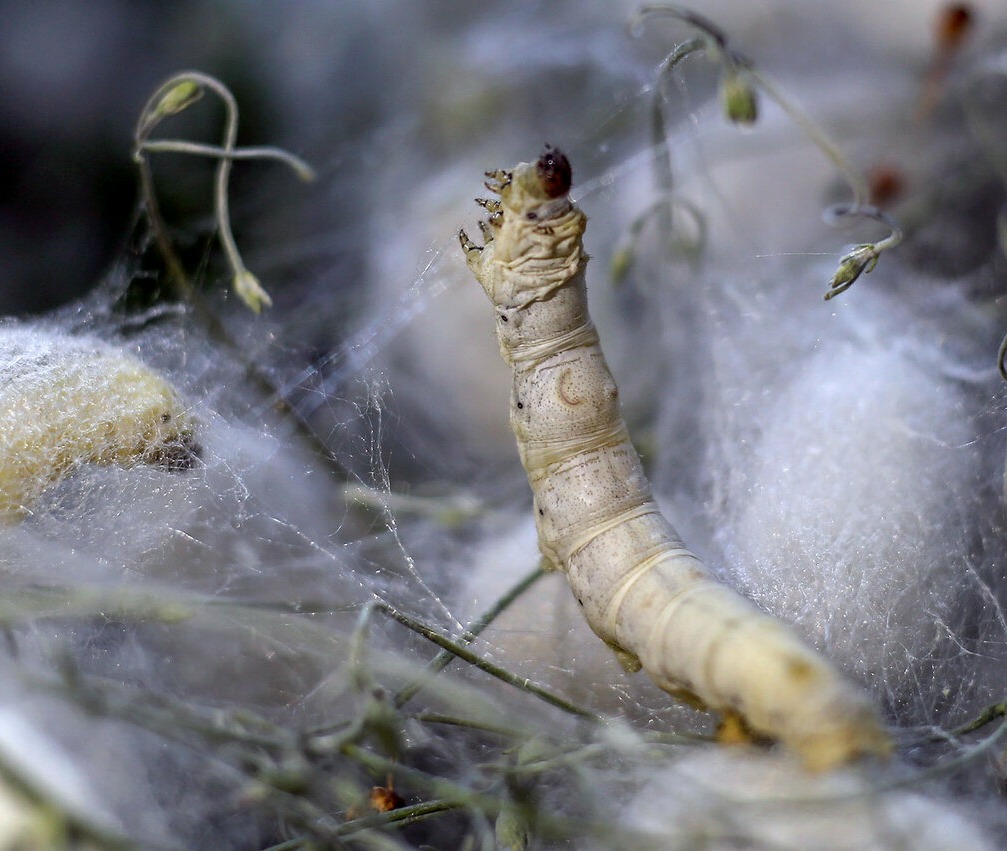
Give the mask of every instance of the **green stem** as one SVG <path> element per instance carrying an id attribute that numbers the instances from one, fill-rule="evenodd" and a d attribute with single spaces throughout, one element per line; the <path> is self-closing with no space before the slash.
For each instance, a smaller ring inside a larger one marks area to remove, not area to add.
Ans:
<path id="1" fill-rule="evenodd" d="M 467 645 L 477 637 L 504 611 L 519 597 L 545 575 L 542 567 L 537 567 L 520 580 L 489 609 L 478 617 L 465 631 L 459 639 L 460 644 Z M 431 677 L 445 668 L 457 654 L 444 648 L 427 666 L 425 674 L 399 690 L 393 699 L 393 706 L 400 708 L 419 692 Z"/>
<path id="2" fill-rule="evenodd" d="M 640 26 L 645 17 L 656 16 L 662 16 L 671 17 L 689 25 L 703 33 L 720 51 L 727 51 L 727 38 L 725 32 L 710 20 L 689 9 L 671 4 L 656 4 L 654 5 L 645 5 L 638 10 L 631 20 L 631 28 L 635 29 Z"/>
<path id="3" fill-rule="evenodd" d="M 219 160 L 225 159 L 238 160 L 275 160 L 287 165 L 303 180 L 310 181 L 316 178 L 314 170 L 307 162 L 285 150 L 274 146 L 259 146 L 229 149 L 218 146 L 177 139 L 144 140 L 138 145 L 139 150 L 150 152 L 168 152 L 204 156 Z"/>
<path id="4" fill-rule="evenodd" d="M 512 728 L 439 713 L 423 711 L 411 716 L 414 719 L 423 723 L 451 726 L 480 731 L 493 734 L 508 739 L 513 739 L 517 735 L 516 731 Z"/>
<path id="5" fill-rule="evenodd" d="M 364 830 L 388 826 L 402 827 L 425 819 L 431 816 L 444 812 L 458 809 L 464 806 L 460 801 L 441 798 L 397 808 L 386 813 L 378 813 L 352 820 L 343 824 L 332 833 L 332 837 L 342 837 L 349 836 Z"/>
<path id="6" fill-rule="evenodd" d="M 472 652 L 462 644 L 446 637 L 386 603 L 378 601 L 377 606 L 395 620 L 440 647 L 451 655 L 457 657 L 488 674 L 510 685 L 534 695 L 549 704 L 569 714 L 598 723 L 603 722 L 602 718 L 569 702 L 534 684 L 527 678 L 518 676 Z"/>
<path id="7" fill-rule="evenodd" d="M 759 86 L 787 115 L 829 160 L 842 175 L 853 195 L 853 209 L 864 208 L 869 205 L 870 193 L 868 184 L 864 176 L 848 159 L 823 129 L 816 124 L 806 113 L 794 104 L 766 77 L 746 62 L 744 67 Z"/>
<path id="8" fill-rule="evenodd" d="M 1007 701 L 1001 701 L 987 707 L 973 720 L 951 731 L 951 736 L 956 737 L 964 736 L 977 730 L 997 719 L 1007 716 Z"/>

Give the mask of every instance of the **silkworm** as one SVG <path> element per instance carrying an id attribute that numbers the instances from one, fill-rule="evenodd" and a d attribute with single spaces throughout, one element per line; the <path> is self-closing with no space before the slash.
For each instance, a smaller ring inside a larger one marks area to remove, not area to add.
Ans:
<path id="1" fill-rule="evenodd" d="M 146 462 L 171 469 L 190 465 L 195 457 L 194 425 L 180 398 L 168 381 L 136 358 L 103 342 L 33 327 L 8 325 L 0 328 L 0 523 L 18 521 L 28 514 L 43 492 L 79 465 L 88 463 L 127 466 Z"/>
<path id="2" fill-rule="evenodd" d="M 491 215 L 481 225 L 485 245 L 477 246 L 462 229 L 458 235 L 468 264 L 494 306 L 500 352 L 513 371 L 510 421 L 531 487 L 540 548 L 548 563 L 564 572 L 589 625 L 631 671 L 642 667 L 658 686 L 674 695 L 688 697 L 729 718 L 739 716 L 752 731 L 784 742 L 812 769 L 827 769 L 866 754 L 885 754 L 891 745 L 869 697 L 783 624 L 716 579 L 686 547 L 654 501 L 652 491 L 618 408 L 618 389 L 600 348 L 598 335 L 588 313 L 583 239 L 587 218 L 570 200 L 571 168 L 562 152 L 549 147 L 538 161 L 488 173 L 486 186 L 500 198 L 478 201 Z"/>

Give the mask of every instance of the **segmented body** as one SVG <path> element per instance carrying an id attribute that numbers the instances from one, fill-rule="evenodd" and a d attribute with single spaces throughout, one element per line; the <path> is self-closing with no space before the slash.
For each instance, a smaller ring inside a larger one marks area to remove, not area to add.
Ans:
<path id="1" fill-rule="evenodd" d="M 714 710 L 739 714 L 753 730 L 787 743 L 813 768 L 827 768 L 866 753 L 886 753 L 890 745 L 868 698 L 785 626 L 715 579 L 686 547 L 658 508 L 619 411 L 616 388 L 588 313 L 583 242 L 586 217 L 568 198 L 571 171 L 564 155 L 549 148 L 536 164 L 521 163 L 512 170 L 487 173 L 500 201 L 479 201 L 490 213 L 483 248 L 459 233 L 467 261 L 495 307 L 501 353 L 513 371 L 511 423 L 533 493 L 540 548 L 545 557 L 565 574 L 590 626 L 631 667 L 642 667 L 660 687 L 672 693 L 695 697 Z"/>
<path id="2" fill-rule="evenodd" d="M 77 465 L 84 463 L 130 465 L 141 463 L 157 464 L 171 468 L 190 464 L 196 451 L 193 439 L 193 425 L 179 397 L 167 380 L 127 353 L 98 341 L 35 328 L 12 325 L 0 327 L 0 523 L 16 521 L 27 515 L 44 491 Z"/>

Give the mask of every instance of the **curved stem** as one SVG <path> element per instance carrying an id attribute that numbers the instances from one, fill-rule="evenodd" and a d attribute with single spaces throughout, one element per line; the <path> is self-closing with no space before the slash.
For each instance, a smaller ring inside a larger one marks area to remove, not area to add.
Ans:
<path id="1" fill-rule="evenodd" d="M 315 172 L 307 162 L 285 150 L 274 146 L 257 146 L 233 149 L 229 151 L 221 147 L 217 146 L 177 139 L 144 140 L 139 149 L 150 152 L 169 152 L 205 156 L 216 159 L 246 160 L 259 159 L 267 159 L 279 161 L 291 167 L 300 179 L 307 181 L 315 179 Z"/>
<path id="2" fill-rule="evenodd" d="M 715 49 L 728 74 L 743 72 L 772 100 L 776 103 L 799 128 L 823 153 L 844 177 L 854 196 L 854 206 L 860 207 L 868 205 L 869 189 L 866 179 L 851 163 L 824 130 L 820 127 L 801 109 L 787 98 L 770 79 L 757 70 L 753 62 L 730 46 L 726 34 L 710 20 L 687 9 L 671 4 L 644 5 L 632 19 L 632 26 L 637 29 L 645 17 L 664 15 L 681 21 L 700 31 L 710 47 Z M 682 57 L 675 54 L 691 43 L 687 42 L 674 49 L 665 62 L 673 57 L 676 64 Z"/>
<path id="3" fill-rule="evenodd" d="M 901 229 L 892 217 L 875 207 L 868 205 L 844 204 L 835 206 L 826 211 L 826 220 L 834 224 L 841 218 L 848 217 L 867 218 L 881 223 L 890 228 L 890 234 L 885 238 L 874 243 L 864 243 L 857 245 L 842 258 L 823 299 L 828 300 L 845 291 L 863 274 L 871 273 L 882 253 L 898 245 L 902 240 L 903 234 Z"/>
<path id="4" fill-rule="evenodd" d="M 689 9 L 672 4 L 643 5 L 634 15 L 631 20 L 631 28 L 636 31 L 641 25 L 644 18 L 654 16 L 667 16 L 681 21 L 699 30 L 715 44 L 721 50 L 727 50 L 727 36 L 717 25 L 707 18 Z"/>
<path id="5" fill-rule="evenodd" d="M 870 191 L 866 178 L 849 160 L 828 134 L 801 109 L 784 96 L 780 90 L 766 77 L 748 62 L 745 67 L 748 73 L 770 99 L 772 99 L 830 161 L 841 174 L 853 193 L 853 207 L 865 208 L 869 205 Z"/>
<path id="6" fill-rule="evenodd" d="M 290 154 L 271 147 L 236 150 L 238 119 L 237 102 L 230 90 L 216 78 L 198 71 L 185 71 L 171 77 L 160 85 L 142 110 L 135 130 L 133 155 L 140 168 L 143 191 L 158 246 L 178 287 L 188 293 L 188 285 L 176 254 L 172 248 L 156 203 L 150 172 L 145 153 L 152 151 L 165 151 L 215 157 L 218 161 L 215 179 L 214 206 L 219 238 L 232 273 L 233 286 L 237 294 L 255 313 L 271 303 L 271 298 L 244 263 L 233 236 L 228 206 L 228 182 L 233 161 L 237 159 L 261 158 L 282 160 L 293 168 L 302 179 L 309 180 L 315 175 L 307 164 Z M 179 140 L 149 140 L 150 133 L 164 118 L 181 112 L 201 97 L 206 88 L 215 93 L 225 105 L 225 123 L 223 141 L 219 147 Z"/>

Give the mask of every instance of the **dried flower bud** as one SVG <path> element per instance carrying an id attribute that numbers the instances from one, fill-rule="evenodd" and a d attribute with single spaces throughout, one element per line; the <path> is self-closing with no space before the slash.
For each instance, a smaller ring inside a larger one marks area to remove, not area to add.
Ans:
<path id="1" fill-rule="evenodd" d="M 746 78 L 736 69 L 725 70 L 721 80 L 720 91 L 721 100 L 726 117 L 732 123 L 744 126 L 751 126 L 758 118 L 758 107 L 757 96 L 754 88 Z"/>
<path id="2" fill-rule="evenodd" d="M 615 251 L 612 257 L 610 267 L 610 271 L 613 282 L 617 286 L 623 284 L 634 262 L 633 251 L 631 246 L 622 246 Z"/>
<path id="3" fill-rule="evenodd" d="M 879 252 L 874 244 L 862 244 L 856 246 L 841 259 L 839 267 L 834 275 L 824 299 L 828 300 L 846 290 L 863 274 L 870 273 L 878 262 Z"/>
<path id="4" fill-rule="evenodd" d="M 246 269 L 242 269 L 234 276 L 232 285 L 236 293 L 253 312 L 260 313 L 263 306 L 271 306 L 272 299 L 253 274 Z"/>
<path id="5" fill-rule="evenodd" d="M 203 87 L 191 80 L 183 79 L 168 89 L 154 105 L 150 107 L 142 117 L 138 132 L 141 137 L 146 135 L 150 130 L 166 117 L 179 113 L 201 98 L 203 94 Z"/>
<path id="6" fill-rule="evenodd" d="M 166 92 L 155 107 L 154 114 L 161 116 L 172 115 L 182 111 L 202 96 L 202 87 L 195 82 L 186 80 L 178 83 Z"/>

